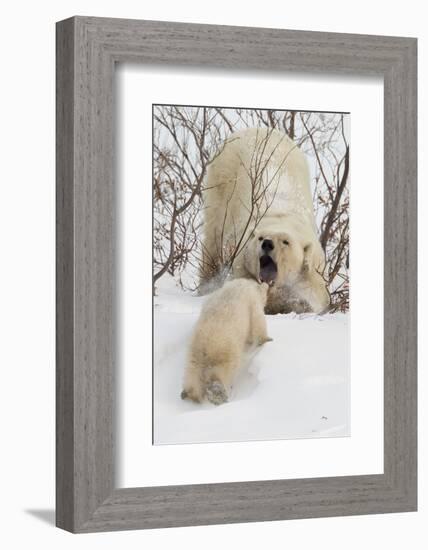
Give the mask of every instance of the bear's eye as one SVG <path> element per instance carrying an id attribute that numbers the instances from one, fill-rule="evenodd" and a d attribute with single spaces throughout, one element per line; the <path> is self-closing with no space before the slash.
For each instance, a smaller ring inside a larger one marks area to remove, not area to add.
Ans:
<path id="1" fill-rule="evenodd" d="M 289 241 L 287 240 L 283 240 L 283 244 L 285 245 L 289 245 Z"/>
<path id="2" fill-rule="evenodd" d="M 261 235 L 258 240 L 261 241 L 265 240 L 264 239 Z"/>

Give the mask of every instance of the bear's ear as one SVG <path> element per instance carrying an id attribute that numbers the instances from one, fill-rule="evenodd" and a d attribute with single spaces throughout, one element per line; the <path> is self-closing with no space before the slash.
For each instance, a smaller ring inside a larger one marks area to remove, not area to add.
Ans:
<path id="1" fill-rule="evenodd" d="M 322 270 L 325 262 L 324 254 L 321 247 L 318 243 L 309 243 L 303 247 L 304 256 L 302 266 L 302 272 L 307 273 L 313 270 Z"/>

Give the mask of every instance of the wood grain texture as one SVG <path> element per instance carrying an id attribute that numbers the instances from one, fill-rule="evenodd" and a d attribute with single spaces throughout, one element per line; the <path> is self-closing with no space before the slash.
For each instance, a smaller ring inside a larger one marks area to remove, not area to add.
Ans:
<path id="1" fill-rule="evenodd" d="M 405 38 L 127 20 L 77 17 L 57 23 L 57 525 L 72 532 L 149 528 L 359 514 L 416 511 L 417 480 L 416 423 L 416 243 L 416 39 Z M 385 227 L 385 315 L 384 435 L 385 465 L 383 475 L 123 489 L 114 489 L 115 432 L 114 411 L 115 332 L 115 208 L 113 102 L 115 62 L 185 66 L 224 71 L 291 71 L 384 76 L 385 101 L 385 205 L 384 209 Z"/>
<path id="2" fill-rule="evenodd" d="M 74 492 L 73 480 L 74 464 L 73 452 L 74 446 L 73 426 L 74 410 L 74 359 L 73 342 L 74 326 L 73 303 L 74 287 L 73 274 L 74 256 L 73 233 L 73 207 L 74 195 L 73 176 L 74 142 L 73 138 L 74 128 L 73 92 L 74 88 L 74 24 L 61 25 L 61 31 L 57 33 L 56 42 L 57 69 L 56 76 L 57 107 L 56 114 L 56 289 L 56 465 L 56 515 L 57 525 L 69 530 L 73 528 Z"/>

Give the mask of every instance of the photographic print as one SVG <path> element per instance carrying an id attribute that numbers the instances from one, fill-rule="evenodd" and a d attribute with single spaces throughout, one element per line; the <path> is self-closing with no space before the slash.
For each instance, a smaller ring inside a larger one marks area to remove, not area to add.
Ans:
<path id="1" fill-rule="evenodd" d="M 273 109 L 153 104 L 153 444 L 196 443 L 350 436 L 350 370 L 349 299 L 350 113 Z"/>

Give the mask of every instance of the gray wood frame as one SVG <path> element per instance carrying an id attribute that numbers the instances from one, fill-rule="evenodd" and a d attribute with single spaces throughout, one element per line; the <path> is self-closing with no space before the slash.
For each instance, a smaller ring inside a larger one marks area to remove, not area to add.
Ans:
<path id="1" fill-rule="evenodd" d="M 76 17 L 57 23 L 57 474 L 57 526 L 73 532 L 86 532 L 362 514 L 414 511 L 417 505 L 416 250 L 416 86 L 416 39 L 410 38 L 342 34 L 98 18 Z M 385 255 L 384 474 L 378 475 L 164 487 L 116 489 L 114 485 L 115 435 L 114 431 L 115 299 L 115 218 L 113 98 L 115 62 L 197 66 L 256 71 L 335 72 L 341 74 L 381 75 L 384 79 Z"/>

